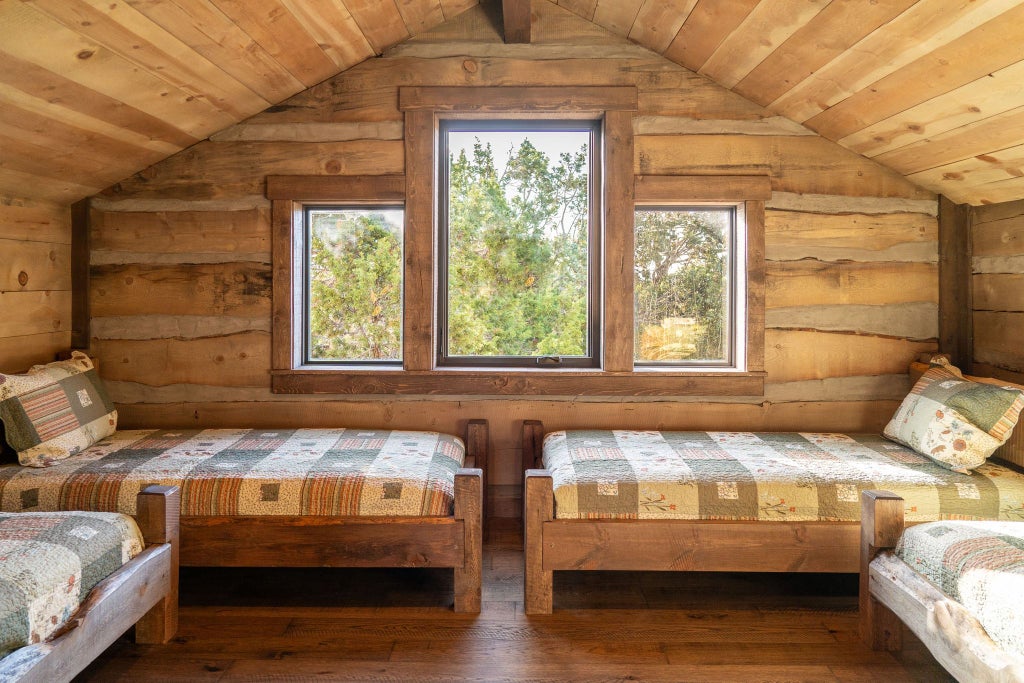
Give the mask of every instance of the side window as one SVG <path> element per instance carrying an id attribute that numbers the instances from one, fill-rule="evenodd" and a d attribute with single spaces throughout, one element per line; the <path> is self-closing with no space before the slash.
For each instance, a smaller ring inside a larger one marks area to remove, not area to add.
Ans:
<path id="1" fill-rule="evenodd" d="M 365 364 L 400 364 L 402 357 L 402 245 L 404 214 L 402 206 L 305 206 L 303 212 L 303 258 L 304 262 L 302 327 L 303 333 L 303 365 L 360 363 Z"/>
<path id="2" fill-rule="evenodd" d="M 737 332 L 744 329 L 745 251 L 742 247 L 744 230 L 742 205 L 708 206 L 640 206 L 635 213 L 634 294 L 635 298 L 635 364 L 641 366 L 742 367 L 745 337 Z"/>
<path id="3" fill-rule="evenodd" d="M 546 366 L 597 367 L 600 362 L 600 263 L 597 179 L 600 160 L 600 122 L 592 121 L 451 119 L 440 121 L 438 292 L 438 366 Z"/>

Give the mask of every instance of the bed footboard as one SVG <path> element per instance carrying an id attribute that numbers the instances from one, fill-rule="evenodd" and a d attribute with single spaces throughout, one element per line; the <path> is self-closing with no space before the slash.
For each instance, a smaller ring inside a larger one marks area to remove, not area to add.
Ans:
<path id="1" fill-rule="evenodd" d="M 454 568 L 454 612 L 477 613 L 481 610 L 482 581 L 482 555 L 484 490 L 483 485 L 483 471 L 479 468 L 462 468 L 456 475 L 454 513 L 455 519 L 462 522 L 463 536 L 463 555 L 461 565 Z"/>
<path id="2" fill-rule="evenodd" d="M 530 469 L 525 472 L 524 487 L 524 514 L 525 600 L 525 614 L 551 614 L 553 607 L 553 571 L 544 567 L 544 525 L 553 519 L 554 498 L 552 478 L 547 470 Z"/>
<path id="3" fill-rule="evenodd" d="M 180 543 L 179 515 L 180 511 L 180 492 L 178 487 L 152 485 L 140 492 L 137 503 L 137 520 L 147 545 L 169 544 L 172 568 L 167 594 L 136 624 L 136 641 L 145 644 L 159 644 L 168 642 L 178 629 L 178 603 Z"/>
<path id="4" fill-rule="evenodd" d="M 904 527 L 904 506 L 902 498 L 891 492 L 868 490 L 862 492 L 861 501 L 862 508 L 859 600 L 860 632 L 862 640 L 875 650 L 895 651 L 902 647 L 902 624 L 895 614 L 875 599 L 870 590 L 870 564 L 880 552 L 895 547 Z"/>

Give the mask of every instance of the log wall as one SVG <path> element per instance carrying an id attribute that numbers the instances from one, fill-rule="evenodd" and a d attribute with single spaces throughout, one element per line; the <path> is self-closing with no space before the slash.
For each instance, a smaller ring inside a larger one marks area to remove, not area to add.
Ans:
<path id="1" fill-rule="evenodd" d="M 1024 347 L 1021 337 L 1024 332 L 1024 200 L 973 208 L 971 225 L 973 316 L 973 373 L 996 376 L 1019 383 L 1024 382 Z"/>
<path id="2" fill-rule="evenodd" d="M 36 363 L 52 361 L 59 351 L 66 350 L 71 344 L 71 216 L 69 208 L 37 201 L 0 197 L 0 372 L 21 372 Z"/>
<path id="3" fill-rule="evenodd" d="M 906 365 L 919 353 L 937 348 L 937 230 L 935 197 L 893 173 L 551 3 L 535 3 L 532 45 L 505 45 L 485 10 L 477 8 L 166 160 L 92 199 L 91 299 L 93 348 L 126 426 L 349 426 L 436 429 L 460 433 L 468 418 L 490 419 L 493 450 L 490 493 L 497 515 L 518 515 L 521 480 L 519 428 L 520 420 L 542 418 L 547 428 L 616 427 L 770 430 L 879 430 L 907 390 Z M 398 87 L 409 85 L 636 85 L 641 106 L 634 121 L 636 174 L 771 174 L 773 191 L 766 213 L 767 292 L 766 389 L 765 396 L 597 400 L 581 397 L 546 398 L 295 396 L 270 394 L 270 217 L 263 186 L 267 174 L 385 174 L 405 171 L 402 113 L 398 110 Z"/>

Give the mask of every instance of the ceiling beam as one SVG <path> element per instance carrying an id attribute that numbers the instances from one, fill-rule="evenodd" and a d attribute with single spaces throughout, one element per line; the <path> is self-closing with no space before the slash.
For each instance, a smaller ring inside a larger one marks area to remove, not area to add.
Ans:
<path id="1" fill-rule="evenodd" d="M 502 0 L 504 35 L 505 43 L 531 43 L 531 0 Z"/>

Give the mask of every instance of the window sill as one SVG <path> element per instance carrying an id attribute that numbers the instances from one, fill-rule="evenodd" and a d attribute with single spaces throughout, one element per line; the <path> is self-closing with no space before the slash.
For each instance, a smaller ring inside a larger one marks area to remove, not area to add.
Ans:
<path id="1" fill-rule="evenodd" d="M 765 372 L 657 370 L 640 369 L 635 372 L 608 372 L 597 370 L 563 369 L 477 369 L 450 368 L 430 371 L 406 371 L 395 368 L 382 367 L 378 369 L 352 368 L 272 370 L 272 392 L 284 394 L 428 395 L 641 397 L 676 396 L 763 396 Z"/>

